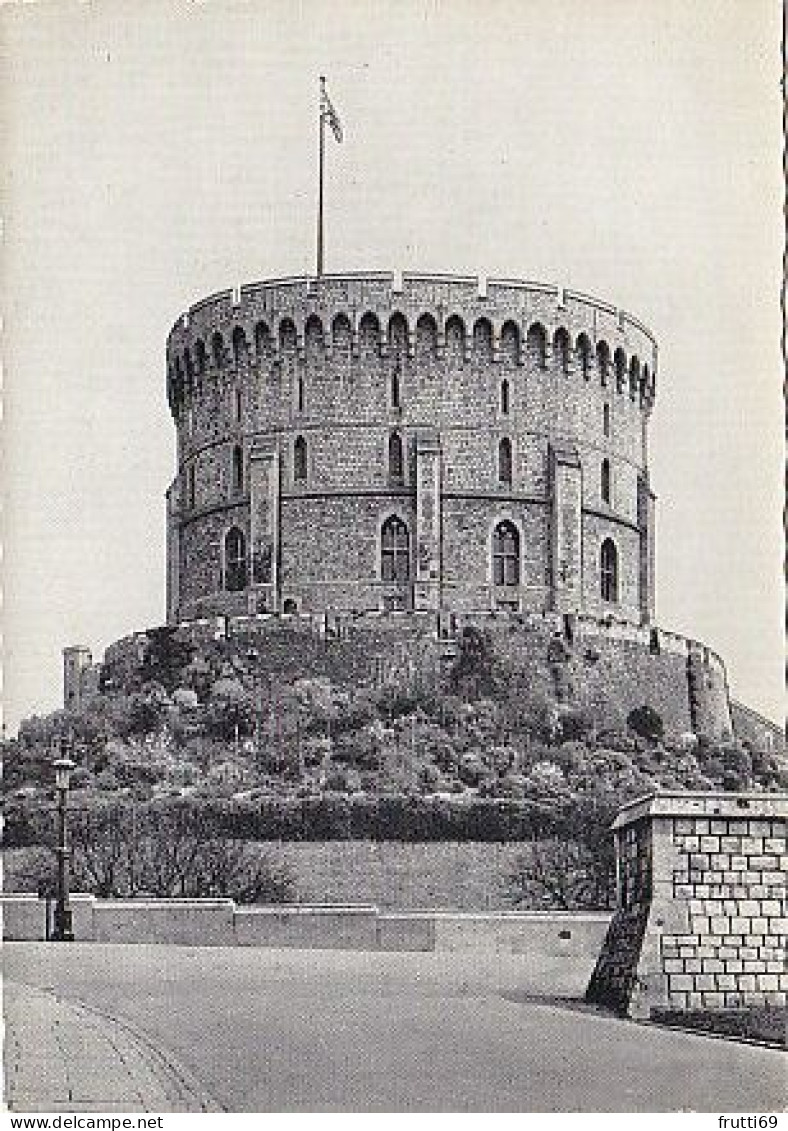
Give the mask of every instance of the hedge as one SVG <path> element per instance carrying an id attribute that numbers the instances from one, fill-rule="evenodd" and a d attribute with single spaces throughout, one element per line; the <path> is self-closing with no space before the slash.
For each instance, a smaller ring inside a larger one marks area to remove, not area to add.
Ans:
<path id="1" fill-rule="evenodd" d="M 358 840 L 512 842 L 555 836 L 582 837 L 588 817 L 579 805 L 563 799 L 549 802 L 486 798 L 466 800 L 402 794 L 350 796 L 337 792 L 305 797 L 267 797 L 252 799 L 169 798 L 136 803 L 137 812 L 177 812 L 204 829 L 205 835 L 223 835 L 245 840 L 276 840 L 293 841 Z M 13 801 L 6 806 L 3 847 L 16 847 L 51 842 L 54 831 L 54 811 L 51 801 Z M 127 797 L 104 796 L 80 807 L 78 797 L 72 797 L 71 821 L 77 821 L 97 805 L 121 813 L 135 804 Z M 603 813 L 600 817 L 605 823 L 610 817 Z"/>

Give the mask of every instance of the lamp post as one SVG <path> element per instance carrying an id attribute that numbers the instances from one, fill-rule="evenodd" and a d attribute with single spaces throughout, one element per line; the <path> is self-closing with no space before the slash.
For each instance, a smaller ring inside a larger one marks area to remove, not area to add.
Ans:
<path id="1" fill-rule="evenodd" d="M 58 860 L 56 903 L 52 939 L 56 941 L 73 941 L 72 917 L 69 902 L 69 850 L 67 842 L 67 798 L 70 775 L 76 764 L 68 757 L 68 743 L 64 738 L 61 742 L 61 757 L 54 761 L 56 787 L 58 798 L 58 844 L 56 849 Z"/>

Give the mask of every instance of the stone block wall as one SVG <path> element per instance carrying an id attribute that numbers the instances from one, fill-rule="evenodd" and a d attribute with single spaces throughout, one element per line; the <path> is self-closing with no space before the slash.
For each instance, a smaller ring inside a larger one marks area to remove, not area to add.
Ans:
<path id="1" fill-rule="evenodd" d="M 251 570 L 251 592 L 227 592 L 221 565 L 226 536 L 236 526 L 249 546 L 256 491 L 247 470 L 238 483 L 236 451 L 247 468 L 250 452 L 263 440 L 275 446 L 280 472 L 271 552 L 281 567 L 265 595 L 269 609 L 293 602 L 300 611 L 379 610 L 388 605 L 381 586 L 380 544 L 384 520 L 397 514 L 407 525 L 411 598 L 419 607 L 589 609 L 600 606 L 600 545 L 609 537 L 618 552 L 618 592 L 607 604 L 637 622 L 653 605 L 654 576 L 643 547 L 650 536 L 651 516 L 639 505 L 641 481 L 648 481 L 645 435 L 655 396 L 656 342 L 636 319 L 599 300 L 534 283 L 441 276 L 362 274 L 271 281 L 212 296 L 182 314 L 168 338 L 168 396 L 178 435 L 178 473 L 169 497 L 168 620 L 174 622 L 216 612 L 239 613 L 259 604 L 261 582 Z M 506 519 L 514 522 L 520 534 L 519 580 L 505 595 L 492 593 L 492 529 Z M 565 450 L 577 471 L 570 489 L 554 491 L 548 470 L 552 449 Z M 426 427 L 434 434 L 432 475 L 416 475 L 416 438 Z M 424 543 L 424 526 L 407 513 L 423 514 L 423 494 L 429 494 L 435 537 L 431 548 Z M 405 451 L 403 474 L 390 472 L 389 443 L 396 433 Z M 499 444 L 510 444 L 510 474 L 501 474 Z M 561 554 L 567 540 L 554 536 L 559 528 L 572 531 L 570 561 Z M 610 498 L 602 498 L 602 462 L 610 471 Z"/>
<path id="2" fill-rule="evenodd" d="M 649 797 L 623 808 L 615 823 L 619 888 L 617 909 L 587 992 L 588 998 L 634 1016 L 648 1017 L 656 1010 L 733 1010 L 756 1006 L 785 1006 L 788 993 L 786 886 L 788 882 L 788 794 L 671 793 Z"/>

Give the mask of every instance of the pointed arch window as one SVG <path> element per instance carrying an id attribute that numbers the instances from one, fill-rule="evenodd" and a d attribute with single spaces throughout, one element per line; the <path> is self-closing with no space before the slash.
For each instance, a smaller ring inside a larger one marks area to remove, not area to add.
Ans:
<path id="1" fill-rule="evenodd" d="M 606 437 L 609 437 L 611 433 L 611 416 L 609 403 L 603 406 L 603 432 Z"/>
<path id="2" fill-rule="evenodd" d="M 294 442 L 293 457 L 293 477 L 295 482 L 305 482 L 307 478 L 308 462 L 307 443 L 303 436 L 298 436 Z"/>
<path id="3" fill-rule="evenodd" d="M 389 438 L 388 447 L 388 469 L 389 479 L 396 484 L 402 484 L 404 480 L 404 454 L 402 436 L 397 432 L 392 432 Z"/>
<path id="4" fill-rule="evenodd" d="M 512 445 L 511 441 L 507 436 L 500 440 L 498 448 L 498 481 L 500 485 L 507 486 L 512 486 L 513 470 Z"/>
<path id="5" fill-rule="evenodd" d="M 232 460 L 232 489 L 234 494 L 239 494 L 243 492 L 244 488 L 244 459 L 243 450 L 240 445 L 235 445 L 233 449 Z"/>
<path id="6" fill-rule="evenodd" d="M 601 546 L 600 557 L 600 589 L 602 601 L 609 603 L 618 603 L 618 553 L 615 545 L 611 539 L 605 539 Z"/>
<path id="7" fill-rule="evenodd" d="M 500 390 L 500 410 L 502 415 L 509 415 L 510 411 L 510 388 L 508 380 L 504 379 L 501 383 Z"/>
<path id="8" fill-rule="evenodd" d="M 520 538 L 516 527 L 511 521 L 506 520 L 499 523 L 493 531 L 492 550 L 493 582 L 496 587 L 509 586 L 517 586 L 520 582 Z"/>
<path id="9" fill-rule="evenodd" d="M 245 589 L 247 584 L 246 540 L 242 531 L 237 527 L 233 527 L 226 533 L 224 545 L 225 571 L 225 590 L 235 592 Z"/>
<path id="10" fill-rule="evenodd" d="M 224 341 L 222 334 L 218 331 L 213 334 L 212 341 L 212 352 L 214 365 L 218 368 L 223 368 L 225 360 Z"/>
<path id="11" fill-rule="evenodd" d="M 609 459 L 603 459 L 601 466 L 600 483 L 600 488 L 602 501 L 608 504 L 611 503 L 612 490 L 611 467 Z"/>
<path id="12" fill-rule="evenodd" d="M 303 376 L 299 375 L 297 383 L 297 411 L 300 413 L 304 412 L 305 406 L 305 385 Z"/>
<path id="13" fill-rule="evenodd" d="M 410 576 L 410 554 L 409 533 L 406 524 L 396 516 L 391 516 L 384 522 L 381 532 L 381 577 L 384 582 L 393 583 L 403 583 L 408 581 Z"/>

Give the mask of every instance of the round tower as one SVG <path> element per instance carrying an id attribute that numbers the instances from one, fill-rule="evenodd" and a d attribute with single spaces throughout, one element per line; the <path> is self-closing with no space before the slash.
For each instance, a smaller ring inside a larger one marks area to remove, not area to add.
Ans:
<path id="1" fill-rule="evenodd" d="M 429 610 L 582 612 L 645 623 L 652 617 L 654 592 L 653 497 L 648 476 L 647 425 L 654 400 L 657 348 L 653 336 L 635 317 L 592 297 L 536 283 L 435 275 L 352 274 L 267 281 L 212 296 L 193 306 L 173 327 L 167 345 L 168 399 L 177 428 L 178 472 L 168 494 L 168 617 L 171 623 L 217 613 Z"/>

